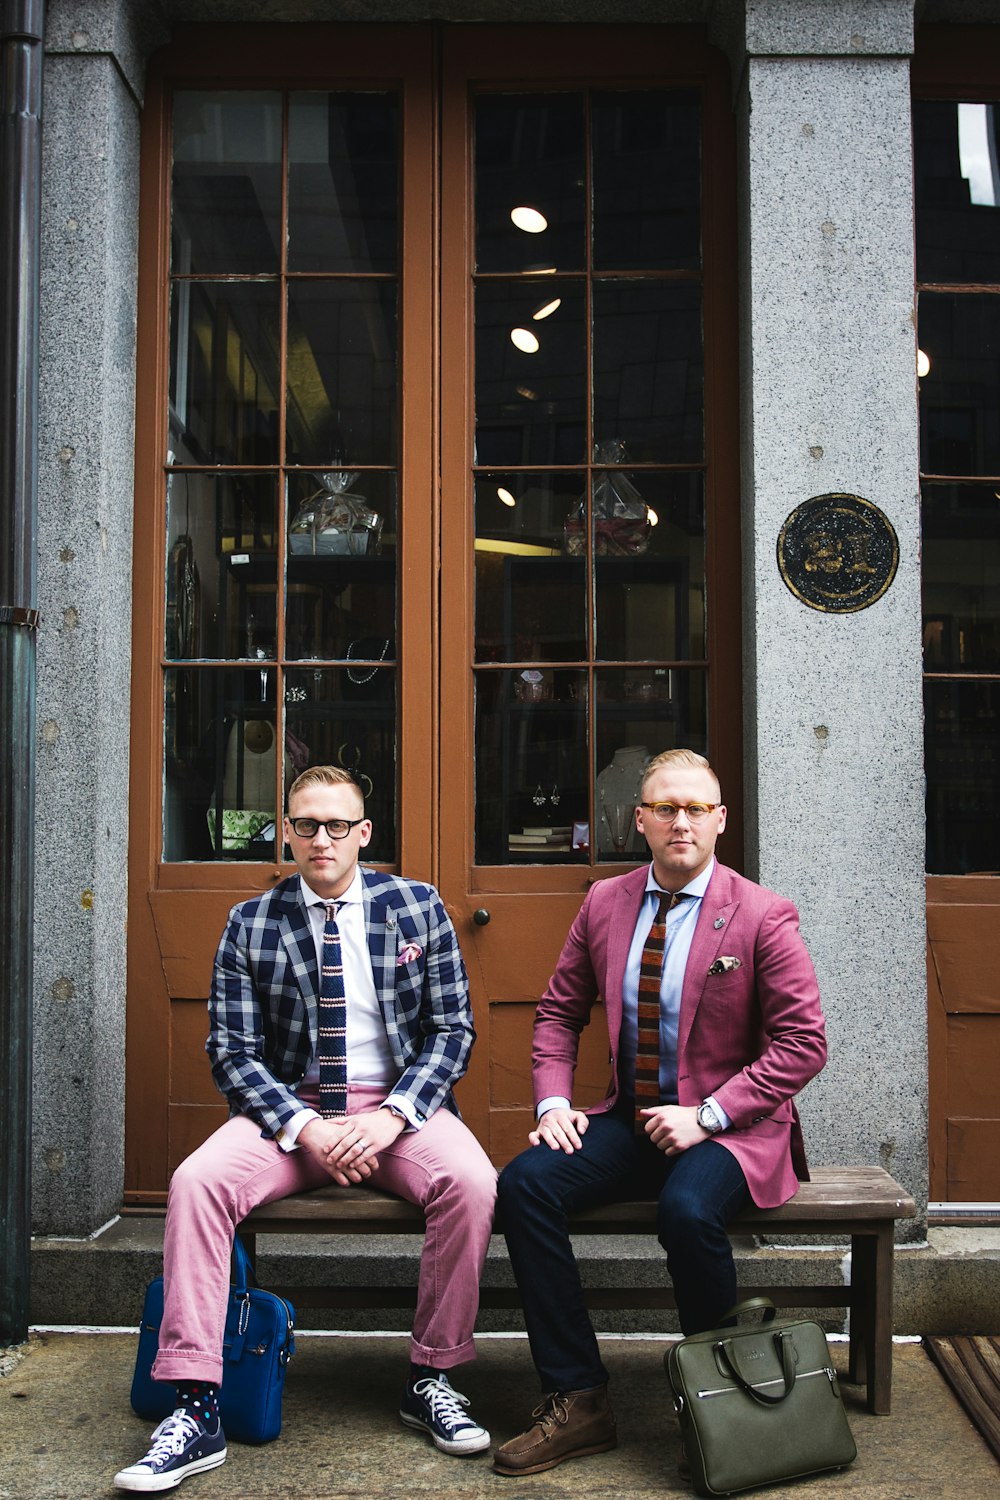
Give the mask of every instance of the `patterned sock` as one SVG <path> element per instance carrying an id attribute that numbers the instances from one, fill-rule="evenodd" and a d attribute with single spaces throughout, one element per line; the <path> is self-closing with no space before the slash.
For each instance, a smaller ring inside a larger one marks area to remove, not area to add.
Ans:
<path id="1" fill-rule="evenodd" d="M 186 1381 L 176 1383 L 176 1395 L 177 1407 L 185 1410 L 203 1426 L 213 1431 L 219 1419 L 219 1386 L 206 1381 Z"/>

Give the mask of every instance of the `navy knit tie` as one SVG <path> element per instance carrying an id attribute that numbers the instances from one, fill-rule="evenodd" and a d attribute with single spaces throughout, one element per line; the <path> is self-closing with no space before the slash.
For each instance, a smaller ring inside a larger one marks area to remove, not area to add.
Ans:
<path id="1" fill-rule="evenodd" d="M 319 998 L 318 1039 L 320 1113 L 324 1117 L 344 1117 L 347 1111 L 346 1005 L 340 935 L 336 920 L 338 903 L 326 905 L 326 918 L 323 935 Z"/>

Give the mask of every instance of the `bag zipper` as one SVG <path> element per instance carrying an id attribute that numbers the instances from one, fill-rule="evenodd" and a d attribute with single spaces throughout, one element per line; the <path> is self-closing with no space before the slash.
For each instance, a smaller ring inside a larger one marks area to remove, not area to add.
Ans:
<path id="1" fill-rule="evenodd" d="M 795 1377 L 796 1381 L 819 1376 L 826 1376 L 830 1384 L 832 1393 L 836 1394 L 835 1386 L 836 1378 L 835 1372 L 829 1367 L 820 1367 L 814 1370 L 797 1373 Z M 695 1393 L 699 1399 L 730 1394 L 745 1394 L 738 1385 L 734 1384 L 725 1387 L 700 1389 Z M 762 1390 L 770 1386 L 784 1386 L 784 1378 L 775 1378 L 765 1381 L 751 1383 L 754 1389 Z"/>

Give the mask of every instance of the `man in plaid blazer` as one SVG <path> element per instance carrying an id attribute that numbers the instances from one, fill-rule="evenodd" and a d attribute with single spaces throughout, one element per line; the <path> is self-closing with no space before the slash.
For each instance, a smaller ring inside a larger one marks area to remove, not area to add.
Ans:
<path id="1" fill-rule="evenodd" d="M 255 1206 L 328 1183 L 369 1183 L 421 1205 L 426 1219 L 409 1373 L 399 1412 L 405 1424 L 425 1433 L 445 1453 L 464 1455 L 488 1449 L 490 1434 L 469 1416 L 467 1399 L 450 1385 L 447 1371 L 473 1357 L 479 1281 L 492 1227 L 497 1173 L 458 1115 L 451 1090 L 464 1073 L 474 1039 L 467 979 L 455 932 L 434 887 L 360 867 L 359 854 L 372 838 L 362 790 L 352 773 L 331 766 L 305 771 L 291 786 L 283 829 L 299 873 L 232 910 L 217 953 L 209 1009 L 212 1074 L 230 1104 L 231 1118 L 176 1169 L 170 1187 L 164 1245 L 165 1306 L 153 1378 L 177 1385 L 177 1409 L 156 1431 L 146 1457 L 114 1477 L 117 1487 L 137 1491 L 161 1490 L 225 1461 L 226 1448 L 217 1410 L 233 1230 Z M 321 957 L 331 918 L 336 925 L 346 1001 L 347 1113 L 321 1111 L 318 1047 Z"/>

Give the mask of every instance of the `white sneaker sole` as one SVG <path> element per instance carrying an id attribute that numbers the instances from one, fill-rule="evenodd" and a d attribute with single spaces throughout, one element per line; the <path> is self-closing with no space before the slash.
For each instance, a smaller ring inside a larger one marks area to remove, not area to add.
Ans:
<path id="1" fill-rule="evenodd" d="M 139 1465 L 121 1471 L 114 1476 L 113 1482 L 116 1487 L 127 1491 L 151 1493 L 165 1491 L 176 1487 L 191 1475 L 207 1471 L 219 1466 L 225 1462 L 227 1457 L 227 1448 L 221 1451 L 191 1462 L 180 1471 L 158 1475 L 147 1472 L 139 1472 Z"/>
<path id="2" fill-rule="evenodd" d="M 437 1448 L 444 1453 L 455 1456 L 471 1455 L 484 1451 L 490 1447 L 492 1439 L 489 1433 L 482 1428 L 479 1435 L 451 1440 L 442 1438 L 435 1434 L 431 1428 L 418 1418 L 400 1409 L 399 1416 L 407 1427 L 421 1432 L 431 1439 Z"/>

